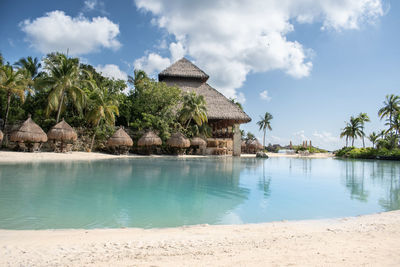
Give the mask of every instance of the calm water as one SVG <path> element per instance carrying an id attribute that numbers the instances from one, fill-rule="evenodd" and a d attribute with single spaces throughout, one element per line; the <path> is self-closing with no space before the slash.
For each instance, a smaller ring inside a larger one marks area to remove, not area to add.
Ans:
<path id="1" fill-rule="evenodd" d="M 0 228 L 5 229 L 89 228 L 148 227 L 166 227 L 206 223 L 211 224 L 230 224 L 263 222 L 279 220 L 310 219 L 349 216 L 400 209 L 400 162 L 323 159 L 292 159 L 288 158 L 250 159 L 227 158 L 223 159 L 178 159 L 174 158 L 160 159 L 143 158 L 143 159 L 124 159 L 101 161 L 58 163 L 0 164 Z"/>

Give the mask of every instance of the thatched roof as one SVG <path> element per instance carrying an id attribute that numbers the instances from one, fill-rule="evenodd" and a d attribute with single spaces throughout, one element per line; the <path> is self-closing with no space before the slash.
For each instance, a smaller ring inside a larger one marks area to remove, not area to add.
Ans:
<path id="1" fill-rule="evenodd" d="M 147 131 L 138 141 L 138 146 L 147 146 L 160 145 L 162 144 L 162 140 L 153 132 L 151 131 Z"/>
<path id="2" fill-rule="evenodd" d="M 24 123 L 23 123 L 19 129 L 11 134 L 10 141 L 15 142 L 36 142 L 38 143 L 43 142 L 47 142 L 47 136 L 45 132 L 31 119 L 31 115 Z"/>
<path id="3" fill-rule="evenodd" d="M 195 137 L 190 140 L 190 145 L 193 146 L 200 146 L 198 147 L 206 146 L 207 144 L 207 142 L 203 139 L 199 137 Z"/>
<path id="4" fill-rule="evenodd" d="M 65 141 L 73 141 L 77 140 L 77 134 L 75 130 L 66 122 L 63 120 L 51 128 L 47 134 L 48 140 Z"/>
<path id="5" fill-rule="evenodd" d="M 207 110 L 207 115 L 209 120 L 229 120 L 238 123 L 246 123 L 251 121 L 251 118 L 236 105 L 233 103 L 222 94 L 205 82 L 208 79 L 202 80 L 201 79 L 209 76 L 188 60 L 183 58 L 170 66 L 159 74 L 159 80 L 165 82 L 170 86 L 177 86 L 185 92 L 194 92 L 199 95 L 201 95 L 205 98 Z M 190 78 L 197 78 L 198 79 L 187 79 Z"/>
<path id="6" fill-rule="evenodd" d="M 254 140 L 247 143 L 247 144 L 249 148 L 258 149 L 262 149 L 263 147 L 261 143 L 256 139 Z"/>
<path id="7" fill-rule="evenodd" d="M 208 80 L 209 76 L 206 73 L 191 62 L 185 58 L 182 58 L 161 72 L 158 76 L 160 81 L 173 77 L 179 77 L 183 78 L 190 79 L 200 80 L 204 82 Z"/>
<path id="8" fill-rule="evenodd" d="M 107 146 L 131 146 L 133 145 L 133 141 L 130 136 L 126 133 L 124 129 L 122 127 L 116 131 L 108 140 L 107 142 Z"/>
<path id="9" fill-rule="evenodd" d="M 241 143 L 241 148 L 245 148 L 246 147 L 246 143 L 247 142 L 243 141 Z"/>
<path id="10" fill-rule="evenodd" d="M 0 143 L 3 139 L 3 135 L 4 136 L 1 130 L 0 131 Z"/>
<path id="11" fill-rule="evenodd" d="M 190 147 L 190 143 L 189 139 L 186 138 L 182 133 L 178 132 L 176 132 L 167 140 L 167 144 L 172 147 L 181 148 L 183 148 Z"/>

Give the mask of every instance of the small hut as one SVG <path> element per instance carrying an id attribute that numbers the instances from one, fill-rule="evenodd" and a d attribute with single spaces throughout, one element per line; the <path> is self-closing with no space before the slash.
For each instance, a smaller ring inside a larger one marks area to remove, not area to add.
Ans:
<path id="1" fill-rule="evenodd" d="M 241 143 L 241 153 L 246 153 L 246 142 L 243 140 Z"/>
<path id="2" fill-rule="evenodd" d="M 159 146 L 162 145 L 162 141 L 160 137 L 159 137 L 152 131 L 148 131 L 139 139 L 137 145 L 144 148 L 145 152 L 148 154 L 150 154 L 155 146 Z"/>
<path id="3" fill-rule="evenodd" d="M 195 150 L 195 154 L 203 154 L 205 153 L 205 149 L 207 145 L 207 142 L 203 139 L 199 137 L 195 137 L 190 140 L 190 146 L 194 148 Z"/>
<path id="4" fill-rule="evenodd" d="M 54 147 L 54 151 L 57 152 L 70 152 L 72 149 L 72 145 L 71 143 L 77 140 L 77 134 L 75 130 L 66 122 L 63 120 L 51 128 L 49 132 L 47 134 L 48 140 L 49 140 L 53 141 Z M 66 143 L 66 146 L 63 145 Z"/>
<path id="5" fill-rule="evenodd" d="M 121 126 L 107 141 L 107 146 L 113 153 L 120 154 L 128 154 L 129 150 L 129 149 L 133 144 L 133 142 L 131 138 Z"/>
<path id="6" fill-rule="evenodd" d="M 32 120 L 30 114 L 28 119 L 23 123 L 19 129 L 11 134 L 10 141 L 18 143 L 18 149 L 25 151 L 28 150 L 31 152 L 39 151 L 42 143 L 47 142 L 48 139 L 46 133 Z"/>
<path id="7" fill-rule="evenodd" d="M 184 150 L 182 149 L 190 147 L 190 142 L 182 133 L 178 132 L 175 132 L 167 141 L 167 145 L 175 149 L 178 154 L 183 154 Z"/>
<path id="8" fill-rule="evenodd" d="M 263 149 L 263 147 L 257 139 L 250 141 L 247 143 L 247 149 L 249 153 L 253 153 L 253 154 L 257 152 L 258 151 Z"/>

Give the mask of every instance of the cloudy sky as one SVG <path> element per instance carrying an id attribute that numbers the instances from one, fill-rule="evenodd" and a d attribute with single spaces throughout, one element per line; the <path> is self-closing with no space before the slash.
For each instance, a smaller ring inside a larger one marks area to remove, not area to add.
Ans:
<path id="1" fill-rule="evenodd" d="M 380 129 L 384 126 L 377 116 L 377 111 L 387 94 L 400 94 L 400 1 L 380 0 L 201 0 L 126 0 L 114 1 L 104 0 L 44 1 L 1 0 L 0 5 L 0 51 L 7 61 L 14 62 L 29 55 L 41 58 L 47 53 L 54 51 L 67 52 L 94 66 L 106 76 L 124 79 L 136 68 L 143 69 L 155 77 L 158 72 L 183 56 L 188 58 L 210 75 L 209 83 L 228 97 L 234 97 L 243 104 L 245 110 L 254 120 L 241 128 L 262 136 L 255 124 L 261 114 L 267 111 L 273 114 L 272 131 L 268 133 L 268 142 L 286 144 L 291 140 L 296 143 L 309 138 L 315 144 L 331 150 L 342 146 L 344 142 L 338 138 L 340 130 L 351 115 L 367 111 L 372 121 L 366 127 L 367 132 Z"/>

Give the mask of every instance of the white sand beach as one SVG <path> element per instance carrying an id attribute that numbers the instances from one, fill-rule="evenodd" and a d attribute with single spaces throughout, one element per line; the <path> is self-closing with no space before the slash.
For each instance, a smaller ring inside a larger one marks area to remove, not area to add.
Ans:
<path id="1" fill-rule="evenodd" d="M 0 266 L 400 266 L 400 211 L 382 213 L 342 219 L 281 222 L 223 226 L 200 225 L 196 226 L 161 229 L 107 229 L 85 230 L 50 230 L 28 231 L 0 230 Z"/>
<path id="2" fill-rule="evenodd" d="M 64 153 L 42 152 L 36 153 L 22 152 L 4 151 L 0 151 L 0 163 L 9 163 L 28 162 L 51 161 L 61 161 L 66 160 L 70 161 L 89 160 L 116 159 L 114 158 L 129 158 L 148 157 L 150 156 L 134 155 L 133 154 L 127 155 L 115 155 L 103 153 L 93 152 L 78 152 Z M 334 156 L 330 153 L 322 153 L 312 154 L 308 156 L 303 156 L 296 154 L 268 153 L 267 153 L 269 157 L 273 157 L 308 158 L 329 158 Z M 181 157 L 190 158 L 207 157 L 214 157 L 212 156 L 183 155 L 185 156 L 178 156 Z M 255 157 L 255 154 L 244 154 L 240 157 L 248 158 L 251 157 Z M 149 157 L 175 157 L 177 156 L 159 155 L 152 155 Z"/>

